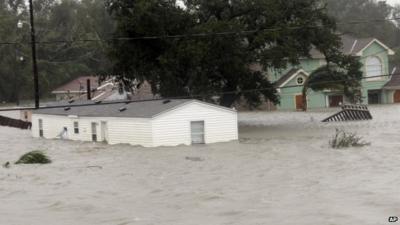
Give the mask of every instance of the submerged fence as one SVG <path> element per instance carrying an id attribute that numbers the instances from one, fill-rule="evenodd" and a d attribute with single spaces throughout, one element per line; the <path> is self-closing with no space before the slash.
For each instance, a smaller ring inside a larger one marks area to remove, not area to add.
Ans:
<path id="1" fill-rule="evenodd" d="M 339 112 L 323 120 L 322 122 L 329 122 L 348 121 L 367 120 L 371 120 L 372 116 L 367 106 L 363 105 L 343 105 L 342 107 L 342 111 Z"/>
<path id="2" fill-rule="evenodd" d="M 0 116 L 0 126 L 5 126 L 17 128 L 24 129 L 31 129 L 32 124 L 30 123 L 32 122 L 26 122 L 21 120 L 13 119 L 8 117 Z"/>

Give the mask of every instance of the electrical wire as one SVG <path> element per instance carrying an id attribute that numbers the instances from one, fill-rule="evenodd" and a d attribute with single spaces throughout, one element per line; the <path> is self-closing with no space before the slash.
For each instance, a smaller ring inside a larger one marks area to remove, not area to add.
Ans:
<path id="1" fill-rule="evenodd" d="M 215 32 L 198 33 L 190 34 L 168 35 L 147 36 L 131 37 L 125 37 L 90 39 L 84 39 L 64 40 L 42 41 L 36 41 L 35 44 L 69 44 L 77 42 L 97 42 L 120 41 L 148 40 L 167 39 L 192 38 L 201 37 L 217 36 L 242 35 L 250 34 L 260 32 L 274 32 L 279 31 L 285 29 L 291 30 L 295 30 L 307 28 L 320 28 L 325 26 L 323 25 L 318 25 L 310 26 L 304 25 L 306 26 L 288 26 L 285 28 L 281 27 L 273 28 L 260 29 L 248 30 L 237 31 Z M 392 18 L 383 19 L 365 20 L 360 20 L 338 23 L 336 25 L 350 25 L 365 24 L 381 22 L 394 21 L 400 20 L 400 17 L 396 17 Z M 0 40 L 0 45 L 22 44 L 20 42 L 5 41 L 1 42 Z M 28 44 L 32 44 L 32 42 L 25 42 Z"/>

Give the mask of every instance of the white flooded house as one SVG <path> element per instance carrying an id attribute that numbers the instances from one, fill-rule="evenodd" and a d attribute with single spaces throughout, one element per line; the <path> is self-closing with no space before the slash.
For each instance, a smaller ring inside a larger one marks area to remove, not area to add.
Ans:
<path id="1" fill-rule="evenodd" d="M 116 103 L 93 104 L 84 106 L 74 106 L 62 108 L 46 108 L 33 111 L 32 120 L 32 133 L 34 137 L 41 137 L 49 139 L 61 138 L 73 140 L 100 142 L 112 144 L 123 144 L 140 145 L 146 147 L 186 145 L 195 144 L 203 144 L 232 141 L 238 139 L 238 126 L 236 110 L 196 100 L 183 99 L 181 100 L 159 100 Z"/>

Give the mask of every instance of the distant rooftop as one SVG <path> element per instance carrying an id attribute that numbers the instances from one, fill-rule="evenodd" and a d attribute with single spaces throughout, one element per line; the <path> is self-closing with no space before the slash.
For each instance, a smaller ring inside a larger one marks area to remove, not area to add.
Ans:
<path id="1" fill-rule="evenodd" d="M 88 78 L 89 79 L 91 83 L 91 89 L 97 88 L 99 84 L 99 78 L 95 76 L 81 76 L 59 87 L 52 91 L 52 93 L 65 93 L 69 92 L 74 93 L 86 93 L 87 89 L 86 86 Z"/>
<path id="2" fill-rule="evenodd" d="M 384 87 L 384 89 L 389 90 L 396 90 L 400 89 L 400 65 L 390 65 L 390 80 L 386 84 Z"/>
<path id="3" fill-rule="evenodd" d="M 371 37 L 369 38 L 357 38 L 347 35 L 342 35 L 341 38 L 342 45 L 341 52 L 344 54 L 349 55 L 353 55 L 355 56 L 366 47 L 374 40 L 378 41 L 381 45 L 385 44 L 381 43 L 376 39 Z M 313 48 L 310 52 L 311 57 L 314 58 L 324 58 L 324 55 L 319 51 L 315 48 Z M 386 48 L 387 48 L 391 54 L 391 50 L 386 46 L 382 46 Z"/>

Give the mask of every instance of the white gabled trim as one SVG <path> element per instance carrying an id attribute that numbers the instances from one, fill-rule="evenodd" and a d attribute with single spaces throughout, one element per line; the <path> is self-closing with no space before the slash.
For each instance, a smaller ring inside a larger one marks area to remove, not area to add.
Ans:
<path id="1" fill-rule="evenodd" d="M 86 90 L 82 91 L 53 91 L 50 93 L 55 94 L 62 94 L 75 93 L 79 93 L 77 94 L 82 93 L 86 93 Z"/>
<path id="2" fill-rule="evenodd" d="M 397 67 L 394 67 L 392 71 L 391 70 L 391 75 L 395 74 L 395 73 L 397 69 Z"/>
<path id="3" fill-rule="evenodd" d="M 353 52 L 355 47 L 358 42 L 358 40 L 355 40 L 349 53 L 349 54 L 353 54 L 351 53 Z"/>
<path id="4" fill-rule="evenodd" d="M 102 92 L 102 93 L 92 98 L 93 102 L 94 101 L 103 96 L 103 94 L 104 96 L 106 92 Z"/>
<path id="5" fill-rule="evenodd" d="M 102 85 L 101 86 L 96 88 L 96 90 L 98 90 L 102 89 L 107 86 L 112 85 L 110 86 L 114 86 L 114 84 L 109 82 L 107 83 L 106 83 Z"/>
<path id="6" fill-rule="evenodd" d="M 362 49 L 358 52 L 357 51 L 356 56 L 362 56 L 363 51 L 366 49 L 372 44 L 376 42 L 377 43 L 387 50 L 389 55 L 394 55 L 395 53 L 394 51 L 387 46 L 377 39 L 374 39 L 369 43 Z"/>
<path id="7" fill-rule="evenodd" d="M 188 101 L 178 105 L 174 107 L 167 110 L 161 112 L 157 114 L 150 118 L 151 119 L 157 118 L 158 117 L 167 113 L 175 110 L 182 107 L 186 106 L 190 104 L 196 103 L 202 105 L 204 105 L 211 108 L 216 108 L 214 109 L 233 113 L 237 113 L 237 110 L 221 106 L 205 102 L 193 99 L 193 100 Z"/>
<path id="8" fill-rule="evenodd" d="M 294 78 L 300 74 L 301 73 L 302 73 L 306 76 L 304 77 L 308 77 L 309 75 L 309 73 L 308 73 L 302 69 L 300 69 L 295 73 L 283 83 L 278 87 L 278 89 L 283 87 L 288 83 Z"/>

